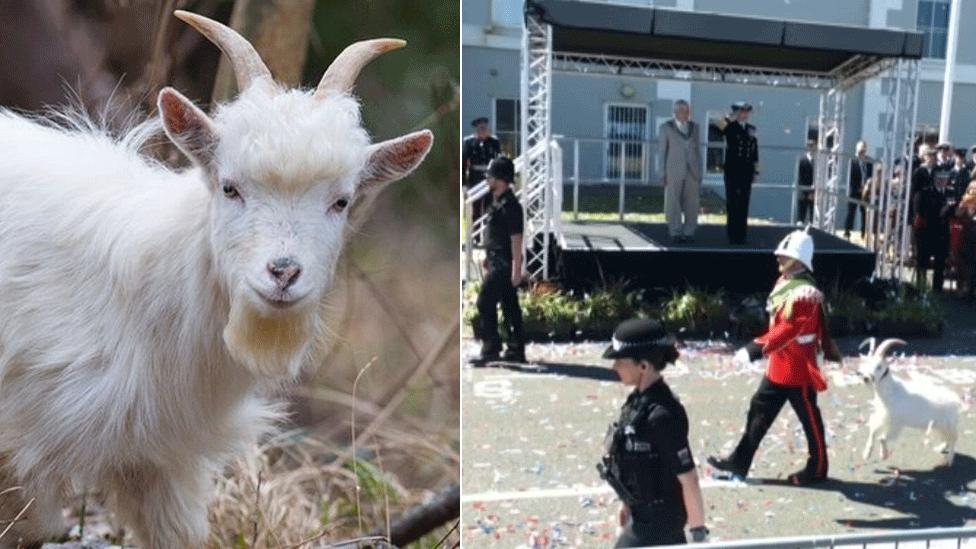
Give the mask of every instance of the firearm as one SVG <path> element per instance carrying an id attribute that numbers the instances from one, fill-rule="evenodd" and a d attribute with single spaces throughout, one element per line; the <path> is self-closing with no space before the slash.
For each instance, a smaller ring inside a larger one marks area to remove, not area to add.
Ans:
<path id="1" fill-rule="evenodd" d="M 639 504 L 639 500 L 629 491 L 619 479 L 617 475 L 611 472 L 616 470 L 609 455 L 605 455 L 602 459 L 602 462 L 597 464 L 596 467 L 601 478 L 608 483 L 618 496 L 621 501 L 629 507 L 632 508 Z"/>

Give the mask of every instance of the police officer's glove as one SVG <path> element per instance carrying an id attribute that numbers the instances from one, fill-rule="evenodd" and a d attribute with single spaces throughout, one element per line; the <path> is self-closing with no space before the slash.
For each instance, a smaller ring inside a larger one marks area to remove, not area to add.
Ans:
<path id="1" fill-rule="evenodd" d="M 692 541 L 696 543 L 701 543 L 706 542 L 708 537 L 710 533 L 707 527 L 703 526 L 692 528 L 689 531 L 692 537 Z"/>

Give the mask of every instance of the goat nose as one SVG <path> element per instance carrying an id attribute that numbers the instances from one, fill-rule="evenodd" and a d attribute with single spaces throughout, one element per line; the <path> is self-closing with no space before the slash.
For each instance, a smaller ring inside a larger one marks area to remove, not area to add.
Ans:
<path id="1" fill-rule="evenodd" d="M 280 289 L 286 289 L 293 284 L 298 278 L 301 272 L 301 267 L 292 257 L 283 257 L 268 262 L 267 268 L 272 277 Z"/>

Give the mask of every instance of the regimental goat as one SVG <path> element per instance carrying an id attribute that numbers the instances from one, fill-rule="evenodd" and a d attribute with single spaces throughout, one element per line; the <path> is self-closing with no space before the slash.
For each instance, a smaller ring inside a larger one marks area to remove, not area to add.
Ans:
<path id="1" fill-rule="evenodd" d="M 894 440 L 903 428 L 914 428 L 938 433 L 944 443 L 938 450 L 945 454 L 944 465 L 951 466 L 954 458 L 960 420 L 961 400 L 955 392 L 941 385 L 916 379 L 909 381 L 901 380 L 892 375 L 887 353 L 893 345 L 906 345 L 904 341 L 896 339 L 887 339 L 875 348 L 875 341 L 871 337 L 869 353 L 863 357 L 859 373 L 866 383 L 872 384 L 875 392 L 872 413 L 869 420 L 869 437 L 862 456 L 864 460 L 869 460 L 873 452 L 875 441 L 879 442 L 882 459 L 887 459 L 890 454 L 887 443 Z"/>
<path id="2" fill-rule="evenodd" d="M 113 512 L 148 549 L 201 547 L 208 537 L 207 510 L 215 474 L 230 457 L 248 450 L 281 415 L 266 396 L 268 389 L 294 379 L 302 368 L 323 362 L 330 325 L 327 296 L 348 229 L 349 208 L 416 169 L 431 148 L 433 136 L 426 129 L 374 145 L 361 125 L 359 105 L 351 93 L 357 74 L 373 57 L 404 45 L 401 40 L 381 39 L 353 43 L 333 61 L 315 90 L 288 89 L 277 83 L 252 46 L 232 29 L 204 17 L 178 10 L 175 15 L 215 43 L 232 62 L 241 93 L 234 101 L 218 106 L 211 118 L 173 88 L 162 89 L 158 97 L 159 122 L 149 121 L 118 139 L 82 120 L 72 129 L 0 109 L 0 403 L 0 490 L 17 485 L 22 490 L 0 496 L 0 519 L 10 520 L 32 499 L 26 513 L 0 541 L 0 547 L 37 542 L 63 533 L 62 505 L 66 496 L 84 490 L 105 494 Z M 178 173 L 138 153 L 143 140 L 158 126 L 194 165 Z"/>

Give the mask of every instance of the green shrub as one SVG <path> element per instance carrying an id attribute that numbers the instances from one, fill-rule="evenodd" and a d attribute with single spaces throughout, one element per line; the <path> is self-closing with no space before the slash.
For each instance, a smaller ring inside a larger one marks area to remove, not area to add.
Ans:
<path id="1" fill-rule="evenodd" d="M 475 338 L 480 339 L 482 334 L 477 333 L 480 315 L 476 305 L 477 296 L 481 286 L 481 282 L 468 282 L 464 288 L 462 298 L 462 319 L 466 326 L 470 327 L 473 331 Z"/>
<path id="2" fill-rule="evenodd" d="M 736 338 L 745 339 L 751 339 L 762 335 L 768 327 L 768 318 L 765 308 L 765 294 L 753 294 L 742 299 L 730 314 L 731 330 Z"/>
<path id="3" fill-rule="evenodd" d="M 628 291 L 623 283 L 612 285 L 600 290 L 585 294 L 580 304 L 575 322 L 579 336 L 587 338 L 609 339 L 615 327 L 623 321 L 636 315 L 639 298 L 637 293 Z"/>
<path id="4" fill-rule="evenodd" d="M 874 316 L 868 307 L 864 299 L 857 295 L 849 292 L 841 291 L 826 301 L 826 311 L 831 335 L 836 336 L 867 334 L 871 329 L 874 320 Z"/>
<path id="5" fill-rule="evenodd" d="M 569 339 L 573 333 L 576 319 L 578 315 L 580 302 L 561 291 L 541 293 L 528 292 L 520 294 L 520 305 L 522 309 L 525 334 L 527 339 L 553 339 L 562 340 Z"/>
<path id="6" fill-rule="evenodd" d="M 728 329 L 729 312 L 722 292 L 711 293 L 693 288 L 689 288 L 684 292 L 673 292 L 670 298 L 666 299 L 661 305 L 662 318 L 673 331 L 683 331 L 693 334 L 703 334 Z"/>
<path id="7" fill-rule="evenodd" d="M 906 291 L 900 291 L 896 298 L 885 302 L 875 314 L 874 318 L 878 328 L 878 335 L 888 337 L 936 336 L 941 333 L 943 322 L 943 313 L 940 307 L 931 294 Z"/>

